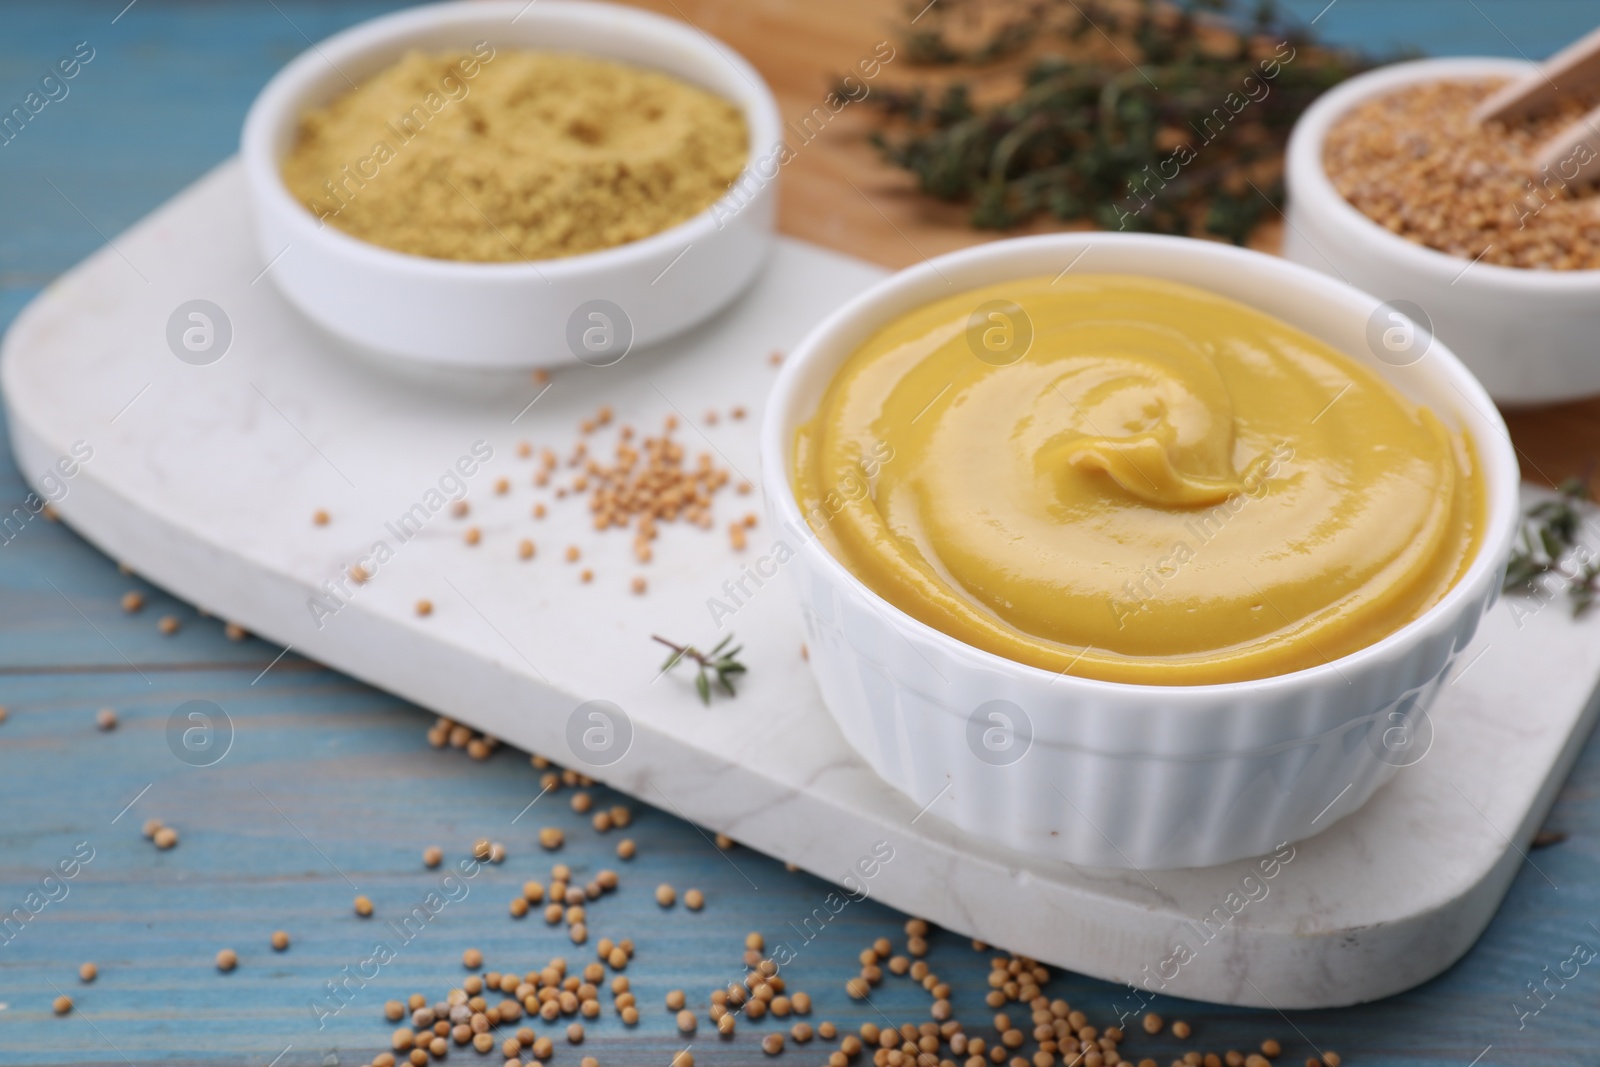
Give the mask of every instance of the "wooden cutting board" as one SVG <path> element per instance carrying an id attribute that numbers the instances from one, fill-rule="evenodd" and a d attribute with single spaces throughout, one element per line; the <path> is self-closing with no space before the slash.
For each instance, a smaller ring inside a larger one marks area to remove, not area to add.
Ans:
<path id="1" fill-rule="evenodd" d="M 966 222 L 967 208 L 920 196 L 910 175 L 884 164 L 865 137 L 875 126 L 870 109 L 852 103 L 823 125 L 815 117 L 832 85 L 886 41 L 897 52 L 870 84 L 878 86 L 949 80 L 955 72 L 914 67 L 899 44 L 911 12 L 895 0 L 622 0 L 688 22 L 737 49 L 764 75 L 777 97 L 797 157 L 784 169 L 779 224 L 785 233 L 892 268 L 903 268 L 932 256 L 1013 233 L 973 230 Z M 1600 453 L 1600 400 L 1596 399 L 1506 414 L 1527 480 L 1553 485 L 1572 476 L 1593 478 Z M 1262 226 L 1250 244 L 1264 251 L 1278 251 L 1282 220 L 1273 219 Z M 1020 233 L 1064 227 L 1040 223 Z"/>

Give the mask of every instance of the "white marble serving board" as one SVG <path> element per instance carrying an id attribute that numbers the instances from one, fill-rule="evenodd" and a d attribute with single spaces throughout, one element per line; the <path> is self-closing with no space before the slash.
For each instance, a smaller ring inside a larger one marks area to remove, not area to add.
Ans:
<path id="1" fill-rule="evenodd" d="M 1198 921 L 1225 905 L 1253 864 L 1148 873 L 1073 868 L 1007 851 L 941 823 L 937 797 L 909 799 L 887 788 L 847 746 L 823 708 L 801 657 L 801 624 L 785 578 L 768 582 L 730 619 L 751 669 L 737 698 L 702 707 L 683 673 L 659 677 L 654 632 L 703 643 L 719 636 L 706 605 L 771 536 L 758 525 L 744 557 L 732 554 L 724 529 L 731 517 L 760 509 L 756 496 L 719 495 L 715 531 L 666 526 L 648 568 L 634 565 L 628 532 L 594 533 L 581 500 L 552 501 L 548 519 L 531 519 L 533 464 L 514 455 L 518 440 L 570 449 L 579 419 L 608 403 L 621 421 L 653 429 L 673 413 L 692 452 L 708 447 L 757 485 L 757 415 L 774 374 L 767 355 L 794 343 L 821 315 L 884 274 L 878 268 L 787 239 L 742 301 L 692 336 L 604 368 L 559 370 L 544 395 L 528 376 L 404 373 L 343 349 L 295 314 L 261 272 L 281 250 L 260 254 L 248 229 L 240 169 L 227 163 L 41 293 L 6 336 L 1 371 L 17 459 L 33 483 L 79 440 L 93 448 L 58 510 L 86 538 L 177 595 L 283 645 L 560 762 L 572 762 L 564 727 L 579 702 L 604 698 L 627 710 L 635 737 L 625 758 L 590 774 L 634 796 L 836 881 L 880 839 L 896 850 L 870 886 L 877 898 L 971 936 L 1108 980 L 1137 981 L 1166 971 L 1166 994 L 1278 1008 L 1343 1005 L 1399 991 L 1435 975 L 1466 951 L 1492 917 L 1592 723 L 1600 656 L 1600 617 L 1576 624 L 1563 605 L 1499 604 L 1435 709 L 1433 747 L 1357 814 L 1330 809 L 1326 833 L 1301 844 L 1268 886 L 1207 942 Z M 386 528 L 480 440 L 495 453 L 470 480 L 471 519 L 439 514 L 404 544 Z M 232 321 L 231 350 L 208 367 L 180 362 L 165 341 L 172 310 L 194 298 L 215 302 Z M 319 628 L 307 601 L 381 539 L 395 555 Z M 520 562 L 515 543 L 534 537 L 538 558 Z M 636 573 L 649 575 L 648 595 L 628 591 Z M 462 543 L 467 524 L 483 529 L 479 547 Z M 561 559 L 570 543 L 584 546 L 579 566 Z M 1171 962 L 1181 941 L 1194 952 L 1181 966 Z M 434 602 L 431 618 L 414 614 L 419 597 Z M 503 475 L 514 485 L 505 497 L 490 488 Z"/>

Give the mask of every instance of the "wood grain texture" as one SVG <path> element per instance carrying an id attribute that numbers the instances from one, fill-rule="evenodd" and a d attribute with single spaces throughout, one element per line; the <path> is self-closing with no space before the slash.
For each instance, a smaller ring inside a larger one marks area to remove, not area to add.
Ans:
<path id="1" fill-rule="evenodd" d="M 0 945 L 0 1064 L 361 1064 L 388 1043 L 382 1000 L 420 989 L 435 997 L 461 976 L 460 950 L 476 944 L 492 967 L 536 968 L 552 956 L 588 957 L 538 920 L 510 920 L 505 906 L 525 878 L 546 876 L 550 859 L 532 844 L 537 826 L 563 826 L 570 842 L 559 858 L 581 870 L 618 867 L 623 889 L 593 906 L 592 936 L 634 937 L 640 950 L 630 970 L 645 1019 L 630 1033 L 607 1008 L 582 1050 L 559 1045 L 556 1063 L 664 1064 L 679 1042 L 661 998 L 683 987 L 696 999 L 738 975 L 742 935 L 755 928 L 800 948 L 787 976 L 818 1003 L 812 1022 L 923 1021 L 927 995 L 892 979 L 868 1006 L 843 994 L 858 951 L 876 936 L 899 938 L 900 917 L 870 901 L 848 906 L 808 943 L 795 929 L 826 900 L 827 884 L 743 849 L 721 854 L 692 825 L 636 805 L 639 857 L 627 864 L 555 793 L 521 813 L 539 790 L 525 756 L 506 749 L 482 764 L 425 746 L 426 712 L 256 641 L 227 642 L 218 624 L 130 578 L 64 527 L 33 518 L 0 551 L 0 789 L 0 910 L 17 908 L 79 841 L 95 854 L 55 900 Z M 71 90 L 0 155 L 0 323 L 55 276 L 232 151 L 245 106 L 272 70 L 313 40 L 383 9 L 379 4 L 137 4 L 112 23 L 124 1 L 7 7 L 0 15 L 0 101 L 18 100 L 51 61 L 86 39 L 98 52 Z M 1544 993 L 1549 1006 L 1520 1022 L 1514 1007 L 1582 942 L 1600 945 L 1600 748 L 1588 747 L 1550 820 L 1569 839 L 1533 854 L 1487 934 L 1460 965 L 1418 990 L 1377 1004 L 1337 1012 L 1264 1013 L 1160 1000 L 1155 1009 L 1194 1024 L 1197 1048 L 1246 1048 L 1269 1033 L 1285 1043 L 1285 1062 L 1302 1063 L 1314 1047 L 1338 1049 L 1350 1064 L 1593 1063 L 1600 963 Z M 894 267 L 983 238 L 909 196 L 903 179 L 877 166 L 848 110 L 784 170 L 784 230 Z M 664 0 L 657 6 L 731 42 L 766 74 L 791 119 L 809 112 L 830 79 L 886 37 L 896 15 L 890 3 L 834 0 Z M 511 858 L 463 883 L 468 888 L 319 1030 L 311 1002 L 370 953 L 383 925 L 440 883 L 419 861 L 422 847 L 437 843 L 456 861 L 479 835 L 505 841 Z M 1600 419 L 1590 403 L 1512 416 L 1528 473 L 1559 480 L 1600 452 Z M 218 765 L 198 769 L 176 759 L 165 737 L 172 712 L 192 698 L 220 704 L 235 728 L 233 748 Z M 929 961 L 956 988 L 955 1011 L 974 1031 L 986 1029 L 984 954 L 941 934 Z M 699 1064 L 754 1064 L 766 1020 L 721 1044 L 702 1026 L 693 1050 Z M 1120 998 L 1116 986 L 1063 974 L 1048 988 L 1107 1025 Z M 706 890 L 705 912 L 660 911 L 650 894 L 659 881 Z M 1513 28 L 1519 37 L 1571 17 L 1571 4 L 1521 2 Z M 181 829 L 181 845 L 159 853 L 138 832 L 152 815 Z M 0 505 L 9 512 L 27 492 L 8 454 L 0 462 Z M 1184 1045 L 1138 1035 L 1127 1051 L 1168 1063 Z M 55 986 L 77 997 L 80 1010 L 62 1019 L 48 1012 Z M 219 976 L 210 959 L 223 946 L 241 953 L 239 970 Z M 377 901 L 378 916 L 362 922 L 350 910 L 357 889 Z M 150 598 L 141 614 L 123 614 L 117 600 L 132 587 Z M 92 723 L 98 707 L 116 707 L 122 725 L 103 734 Z M 778 1062 L 822 1062 L 823 1046 L 787 1050 Z M 85 959 L 100 964 L 100 980 L 80 988 L 74 972 Z M 287 954 L 271 953 L 266 937 L 280 927 L 295 938 Z M 1504 51 L 1493 28 L 1480 23 L 1476 48 Z M 170 639 L 154 629 L 163 613 L 184 623 Z M 1389 7 L 1344 1 L 1376 21 Z M 1479 1 L 1500 22 L 1506 7 Z"/>

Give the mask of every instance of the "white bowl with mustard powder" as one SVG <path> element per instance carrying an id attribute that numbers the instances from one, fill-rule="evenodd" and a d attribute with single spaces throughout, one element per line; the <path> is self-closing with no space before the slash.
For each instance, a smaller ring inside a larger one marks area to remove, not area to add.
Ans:
<path id="1" fill-rule="evenodd" d="M 242 149 L 263 265 L 288 300 L 328 331 L 363 349 L 425 362 L 493 368 L 616 363 L 631 351 L 687 330 L 727 304 L 755 278 L 772 245 L 781 126 L 774 99 L 758 73 L 732 50 L 680 22 L 621 6 L 591 2 L 511 0 L 430 5 L 373 20 L 326 39 L 291 62 L 261 91 L 244 123 Z"/>

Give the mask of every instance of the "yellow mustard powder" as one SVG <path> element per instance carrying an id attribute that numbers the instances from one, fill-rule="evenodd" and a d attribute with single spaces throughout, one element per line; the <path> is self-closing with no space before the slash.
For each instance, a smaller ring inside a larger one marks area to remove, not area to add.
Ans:
<path id="1" fill-rule="evenodd" d="M 709 208 L 739 178 L 749 151 L 745 117 L 734 104 L 668 75 L 580 55 L 522 50 L 499 51 L 482 42 L 469 53 L 428 54 L 414 52 L 303 118 L 282 172 L 289 191 L 323 221 L 372 244 L 419 256 L 466 261 L 511 262 L 562 257 L 613 247 L 663 231 Z"/>

